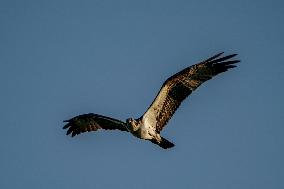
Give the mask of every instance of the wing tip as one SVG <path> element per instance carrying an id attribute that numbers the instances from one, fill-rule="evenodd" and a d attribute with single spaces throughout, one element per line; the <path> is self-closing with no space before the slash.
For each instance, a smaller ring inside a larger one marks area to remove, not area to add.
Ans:
<path id="1" fill-rule="evenodd" d="M 73 137 L 77 135 L 78 134 L 73 131 L 71 137 Z"/>
<path id="2" fill-rule="evenodd" d="M 70 127 L 71 126 L 70 123 L 68 123 L 62 127 L 62 129 L 66 129 Z"/>
<path id="3" fill-rule="evenodd" d="M 223 54 L 224 54 L 223 50 L 222 52 L 216 54 L 209 58 L 202 62 L 209 62 L 219 57 Z"/>
<path id="4" fill-rule="evenodd" d="M 228 65 L 235 64 L 239 62 L 241 61 L 239 60 L 229 60 L 237 56 L 238 55 L 237 53 L 226 55 L 228 56 L 219 57 L 220 55 L 224 53 L 223 51 L 222 53 L 220 53 L 206 60 L 205 62 L 207 65 L 222 64 L 227 66 Z"/>

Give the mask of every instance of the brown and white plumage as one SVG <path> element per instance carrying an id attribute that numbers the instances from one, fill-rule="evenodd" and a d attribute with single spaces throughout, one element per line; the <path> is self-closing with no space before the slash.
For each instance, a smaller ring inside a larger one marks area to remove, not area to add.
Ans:
<path id="1" fill-rule="evenodd" d="M 158 94 L 153 102 L 146 112 L 143 116 L 143 119 L 151 121 L 155 126 L 157 132 L 160 132 L 170 119 L 183 100 L 187 97 L 197 88 L 203 83 L 208 80 L 220 73 L 227 71 L 228 69 L 236 67 L 234 64 L 239 62 L 239 60 L 229 60 L 238 54 L 234 54 L 220 58 L 219 57 L 224 53 L 220 53 L 200 63 L 191 66 L 177 73 L 166 80 L 162 86 Z"/>
<path id="2" fill-rule="evenodd" d="M 221 57 L 223 53 L 220 53 L 208 59 L 199 63 L 186 68 L 170 77 L 164 82 L 158 94 L 146 112 L 138 119 L 134 119 L 130 118 L 126 120 L 126 123 L 112 118 L 95 114 L 86 114 L 77 116 L 65 122 L 69 122 L 62 128 L 67 129 L 68 127 L 67 135 L 71 133 L 74 136 L 83 132 L 94 131 L 101 129 L 117 129 L 123 131 L 128 131 L 135 136 L 142 139 L 148 140 L 166 149 L 174 146 L 174 144 L 161 137 L 160 133 L 166 125 L 182 102 L 185 99 L 197 88 L 203 83 L 215 76 L 232 68 L 236 67 L 236 63 L 241 62 L 238 60 L 230 60 L 238 54 L 227 55 L 227 56 Z"/>

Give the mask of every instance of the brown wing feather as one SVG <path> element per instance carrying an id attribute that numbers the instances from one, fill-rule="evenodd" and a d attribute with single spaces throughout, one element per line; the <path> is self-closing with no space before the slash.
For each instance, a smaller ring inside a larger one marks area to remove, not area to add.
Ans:
<path id="1" fill-rule="evenodd" d="M 170 119 L 183 100 L 187 97 L 198 87 L 203 83 L 208 80 L 220 73 L 227 71 L 228 69 L 236 67 L 234 64 L 240 62 L 239 60 L 229 60 L 238 54 L 234 54 L 219 58 L 223 53 L 219 53 L 208 59 L 200 63 L 191 66 L 179 72 L 167 79 L 164 83 L 155 99 L 151 105 L 145 113 L 142 118 L 149 123 L 154 124 L 158 133 L 160 132 Z"/>
<path id="2" fill-rule="evenodd" d="M 71 134 L 73 138 L 74 136 L 84 132 L 96 131 L 99 129 L 113 130 L 116 129 L 123 131 L 127 131 L 126 127 L 124 122 L 108 117 L 96 114 L 90 113 L 89 114 L 85 114 L 77 116 L 69 120 L 65 120 L 64 122 L 69 122 L 62 128 L 64 129 L 68 129 L 66 134 L 68 135 Z"/>

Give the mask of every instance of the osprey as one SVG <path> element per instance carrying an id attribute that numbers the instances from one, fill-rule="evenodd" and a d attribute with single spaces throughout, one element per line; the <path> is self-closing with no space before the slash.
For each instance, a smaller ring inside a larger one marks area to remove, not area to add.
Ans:
<path id="1" fill-rule="evenodd" d="M 219 74 L 228 70 L 228 69 L 236 67 L 236 63 L 241 62 L 238 60 L 231 60 L 238 54 L 234 54 L 222 57 L 223 52 L 213 56 L 210 58 L 199 63 L 186 68 L 168 78 L 163 84 L 159 92 L 150 106 L 144 114 L 139 119 L 129 118 L 125 122 L 105 116 L 91 113 L 80 115 L 65 121 L 63 121 L 68 123 L 62 128 L 67 130 L 67 135 L 71 134 L 73 138 L 74 136 L 84 132 L 96 131 L 100 129 L 111 130 L 117 129 L 117 130 L 129 132 L 137 138 L 148 140 L 155 144 L 156 144 L 165 149 L 173 147 L 174 144 L 162 137 L 160 133 L 182 102 L 185 99 L 204 82 Z"/>

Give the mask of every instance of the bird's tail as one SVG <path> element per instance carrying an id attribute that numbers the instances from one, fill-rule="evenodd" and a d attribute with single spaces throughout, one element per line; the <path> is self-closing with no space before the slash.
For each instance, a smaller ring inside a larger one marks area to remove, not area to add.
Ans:
<path id="1" fill-rule="evenodd" d="M 152 139 L 151 142 L 156 144 L 163 148 L 164 149 L 166 149 L 174 147 L 175 145 L 166 139 L 162 137 L 161 136 L 161 140 L 159 143 L 156 139 Z"/>

